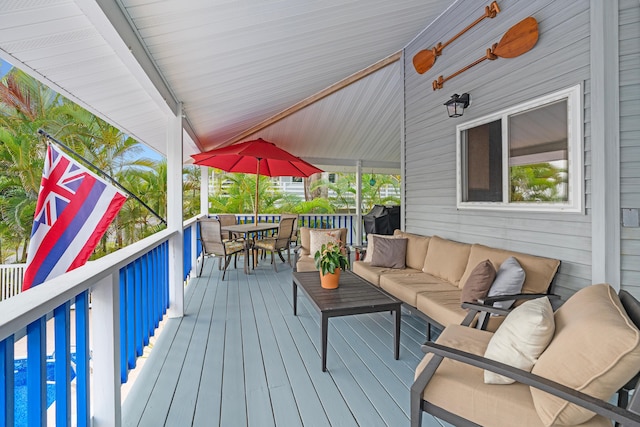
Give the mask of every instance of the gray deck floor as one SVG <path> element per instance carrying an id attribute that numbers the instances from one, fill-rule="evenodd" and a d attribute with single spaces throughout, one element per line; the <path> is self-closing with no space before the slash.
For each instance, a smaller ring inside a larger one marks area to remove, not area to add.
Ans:
<path id="1" fill-rule="evenodd" d="M 186 289 L 184 318 L 169 319 L 142 371 L 130 391 L 123 407 L 123 425 L 128 426 L 354 426 L 409 426 L 409 390 L 417 364 L 422 357 L 420 346 L 424 340 L 425 323 L 404 311 L 402 315 L 400 360 L 393 359 L 393 315 L 382 313 L 335 318 L 330 320 L 327 372 L 321 372 L 319 316 L 303 295 L 299 295 L 298 316 L 293 316 L 291 268 L 284 264 L 276 274 L 265 261 L 250 275 L 244 275 L 241 267 L 229 270 L 225 281 L 221 281 L 216 261 L 207 260 L 201 277 L 192 280 Z M 445 424 L 425 414 L 422 426 L 441 426 Z"/>

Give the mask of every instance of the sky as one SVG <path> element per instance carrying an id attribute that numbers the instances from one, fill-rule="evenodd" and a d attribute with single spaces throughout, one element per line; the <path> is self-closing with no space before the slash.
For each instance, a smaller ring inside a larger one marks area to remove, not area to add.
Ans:
<path id="1" fill-rule="evenodd" d="M 12 67 L 13 66 L 9 63 L 1 59 L 0 60 L 0 78 L 4 77 L 4 75 L 8 73 Z"/>
<path id="2" fill-rule="evenodd" d="M 154 150 L 150 148 L 144 144 L 141 144 L 144 150 L 140 157 L 145 157 L 153 160 L 160 161 L 163 157 Z M 9 63 L 0 58 L 0 78 L 4 77 L 13 67 L 12 64 Z"/>

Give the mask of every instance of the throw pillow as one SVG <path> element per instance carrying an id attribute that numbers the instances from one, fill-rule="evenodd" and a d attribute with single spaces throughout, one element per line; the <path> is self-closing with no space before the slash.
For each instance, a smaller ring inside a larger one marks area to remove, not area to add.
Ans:
<path id="1" fill-rule="evenodd" d="M 494 280 L 496 275 L 496 271 L 491 261 L 487 259 L 487 260 L 480 262 L 472 271 L 464 285 L 461 294 L 461 302 L 475 302 L 486 297 L 490 287 Z"/>
<path id="2" fill-rule="evenodd" d="M 396 236 L 390 235 L 368 234 L 367 237 L 367 246 L 365 255 L 364 262 L 372 262 L 373 253 L 375 249 L 375 244 L 377 240 L 384 239 L 390 239 L 397 238 Z"/>
<path id="3" fill-rule="evenodd" d="M 406 250 L 408 238 L 399 238 L 387 239 L 383 238 L 376 241 L 372 257 L 371 266 L 405 269 Z"/>
<path id="4" fill-rule="evenodd" d="M 332 242 L 338 243 L 340 240 L 340 230 L 334 230 L 330 231 L 319 229 L 310 230 L 310 252 L 309 257 L 313 259 L 317 251 L 321 250 L 322 245 Z"/>
<path id="5" fill-rule="evenodd" d="M 495 360 L 526 371 L 530 372 L 538 358 L 548 345 L 553 337 L 555 329 L 553 309 L 547 297 L 542 297 L 527 301 L 513 310 L 495 332 L 488 345 L 484 356 L 489 359 Z M 516 381 L 485 369 L 484 374 L 484 382 L 488 384 L 510 384 Z"/>
<path id="6" fill-rule="evenodd" d="M 513 257 L 509 257 L 502 263 L 497 271 L 495 279 L 488 292 L 488 297 L 504 295 L 511 295 L 520 293 L 526 277 L 525 272 L 518 261 Z M 507 309 L 511 307 L 516 300 L 509 300 L 507 301 L 499 301 L 494 303 L 493 306 L 498 308 Z"/>

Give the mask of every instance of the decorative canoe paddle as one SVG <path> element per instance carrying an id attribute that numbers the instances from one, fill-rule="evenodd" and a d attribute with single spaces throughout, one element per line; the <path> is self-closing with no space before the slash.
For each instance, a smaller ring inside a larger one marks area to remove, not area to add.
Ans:
<path id="1" fill-rule="evenodd" d="M 441 75 L 438 79 L 432 82 L 433 90 L 441 89 L 445 82 L 487 59 L 494 60 L 499 57 L 506 58 L 513 58 L 523 54 L 532 49 L 538 40 L 538 27 L 536 19 L 532 17 L 527 17 L 510 28 L 503 36 L 500 41 L 487 50 L 485 56 L 477 60 L 445 78 Z"/>
<path id="2" fill-rule="evenodd" d="M 499 7 L 496 1 L 493 1 L 490 5 L 485 7 L 485 13 L 454 36 L 449 40 L 443 44 L 440 42 L 431 49 L 426 50 L 422 50 L 413 57 L 413 61 L 414 67 L 419 74 L 422 74 L 429 70 L 434 64 L 437 57 L 441 55 L 443 49 L 463 34 L 486 18 L 494 18 L 500 11 Z"/>

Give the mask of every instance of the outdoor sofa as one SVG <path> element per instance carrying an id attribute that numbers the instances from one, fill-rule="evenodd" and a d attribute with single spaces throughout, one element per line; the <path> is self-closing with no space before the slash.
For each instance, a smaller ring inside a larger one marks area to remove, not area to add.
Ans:
<path id="1" fill-rule="evenodd" d="M 494 248 L 478 244 L 468 244 L 446 239 L 436 236 L 424 236 L 395 230 L 393 236 L 369 235 L 366 255 L 364 260 L 355 261 L 352 266 L 353 272 L 398 298 L 402 300 L 408 309 L 426 320 L 429 324 L 441 329 L 450 324 L 460 324 L 468 314 L 467 310 L 461 306 L 464 286 L 468 282 L 478 264 L 490 262 L 495 270 L 500 270 L 501 265 L 512 256 L 524 271 L 524 282 L 521 288 L 509 294 L 528 294 L 529 298 L 549 293 L 552 283 L 560 264 L 559 260 Z M 481 321 L 488 330 L 495 330 L 502 320 L 504 316 L 485 316 L 472 322 Z M 407 239 L 404 249 L 400 242 L 394 242 L 395 239 Z M 430 341 L 431 327 L 427 326 L 427 337 Z M 484 301 L 501 300 L 499 296 Z"/>
<path id="2" fill-rule="evenodd" d="M 640 303 L 624 290 L 618 294 L 607 283 L 585 287 L 572 296 L 554 312 L 546 297 L 528 301 L 512 310 L 495 333 L 470 327 L 468 323 L 447 326 L 435 342 L 424 343 L 423 350 L 427 353 L 416 369 L 416 377 L 411 389 L 411 427 L 420 427 L 423 410 L 457 426 L 533 427 L 554 426 L 612 427 L 612 419 L 617 425 L 640 426 L 640 397 L 637 392 L 629 399 L 630 391 L 639 387 L 640 355 Z M 503 309 L 468 303 L 464 306 L 470 310 L 506 314 Z M 617 406 L 610 403 L 618 391 Z"/>

